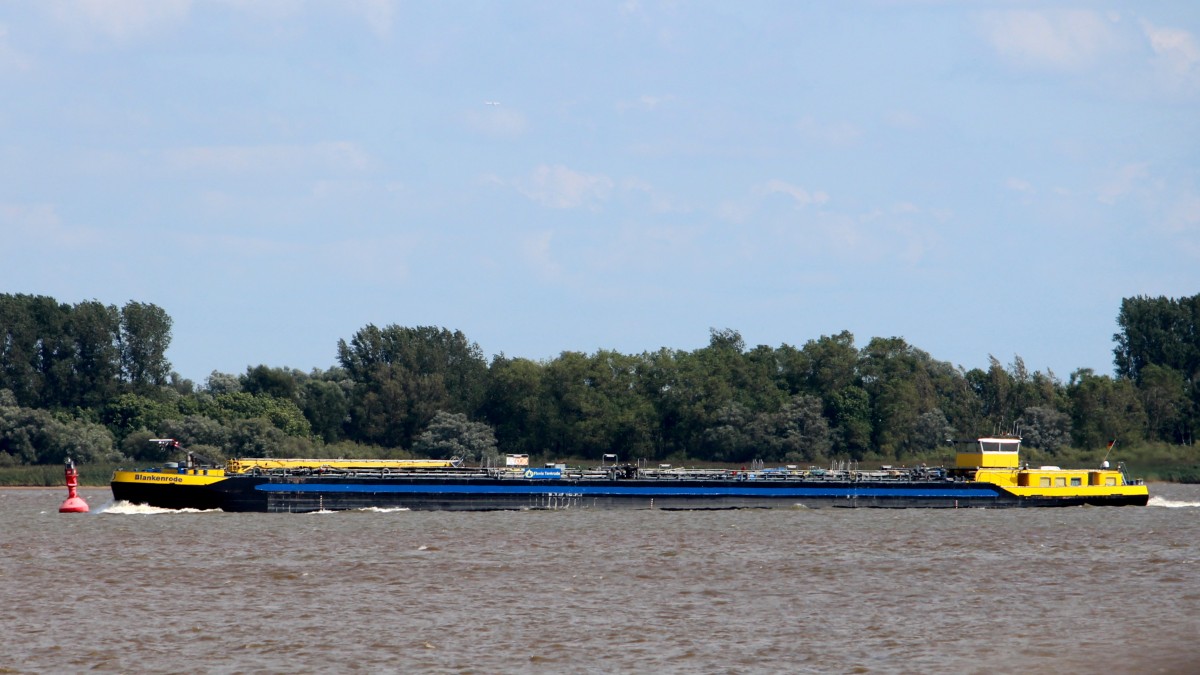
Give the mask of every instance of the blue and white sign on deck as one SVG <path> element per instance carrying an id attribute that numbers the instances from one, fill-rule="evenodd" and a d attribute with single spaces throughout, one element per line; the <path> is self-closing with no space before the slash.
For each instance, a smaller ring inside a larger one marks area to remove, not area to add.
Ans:
<path id="1" fill-rule="evenodd" d="M 525 479 L 562 479 L 562 469 L 556 468 L 526 468 L 522 474 Z"/>

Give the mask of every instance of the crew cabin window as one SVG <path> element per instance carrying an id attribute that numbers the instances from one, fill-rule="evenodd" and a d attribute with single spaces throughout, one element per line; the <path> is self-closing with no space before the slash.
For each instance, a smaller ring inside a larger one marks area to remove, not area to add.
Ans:
<path id="1" fill-rule="evenodd" d="M 1055 487 L 1066 487 L 1066 481 L 1065 477 L 1059 477 L 1055 479 Z"/>
<path id="2" fill-rule="evenodd" d="M 1071 486 L 1075 487 L 1080 486 L 1082 485 L 1080 477 L 1072 477 L 1071 480 Z"/>
<path id="3" fill-rule="evenodd" d="M 1040 487 L 1051 487 L 1051 479 L 1048 477 L 1040 477 Z"/>
<path id="4" fill-rule="evenodd" d="M 1110 477 L 1106 479 L 1106 485 L 1109 486 L 1115 486 L 1116 484 L 1116 478 L 1114 477 Z"/>

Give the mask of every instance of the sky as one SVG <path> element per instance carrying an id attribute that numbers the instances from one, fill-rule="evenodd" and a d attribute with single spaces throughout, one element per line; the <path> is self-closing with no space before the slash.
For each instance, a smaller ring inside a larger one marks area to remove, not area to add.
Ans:
<path id="1" fill-rule="evenodd" d="M 708 344 L 710 329 L 736 329 L 748 345 L 795 346 L 848 329 L 862 348 L 874 337 L 898 337 L 955 367 L 987 369 L 990 356 L 1065 380 L 1080 367 L 1111 375 L 1120 300 L 1137 296 L 1185 297 L 1200 293 L 1200 6 L 1195 0 L 1061 3 L 936 1 L 759 2 L 595 1 L 9 0 L 0 14 L 0 292 L 47 295 L 61 302 L 156 303 L 174 320 L 168 357 L 177 373 L 202 385 L 212 372 L 239 374 L 258 364 L 309 371 L 337 366 L 337 342 L 372 324 L 459 329 L 485 353 L 547 361 L 564 352 L 694 350 Z"/>

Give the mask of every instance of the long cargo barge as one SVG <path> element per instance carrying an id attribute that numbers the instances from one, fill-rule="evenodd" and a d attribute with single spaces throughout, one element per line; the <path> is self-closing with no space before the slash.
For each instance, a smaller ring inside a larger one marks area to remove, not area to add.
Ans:
<path id="1" fill-rule="evenodd" d="M 114 500 L 172 509 L 217 509 L 236 512 L 304 512 L 380 508 L 437 510 L 606 509 L 718 509 L 819 507 L 932 508 L 1146 505 L 1150 494 L 1143 481 L 1131 478 L 1122 463 L 1113 470 L 1105 461 L 1099 469 L 1064 469 L 1054 466 L 1029 467 L 1018 462 L 1019 437 L 986 437 L 957 453 L 955 467 L 882 468 L 877 470 L 800 468 L 789 466 L 730 470 L 610 463 L 591 468 L 572 468 L 559 464 L 533 468 L 528 466 L 470 467 L 457 460 L 232 459 L 222 465 L 201 462 L 189 453 L 185 462 L 148 469 L 116 470 L 111 483 Z M 173 439 L 155 439 L 177 448 Z"/>

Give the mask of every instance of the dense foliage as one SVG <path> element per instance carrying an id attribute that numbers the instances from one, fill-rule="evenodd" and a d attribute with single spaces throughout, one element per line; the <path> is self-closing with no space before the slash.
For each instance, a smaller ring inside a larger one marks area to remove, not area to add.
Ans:
<path id="1" fill-rule="evenodd" d="M 501 453 L 525 453 L 539 459 L 595 459 L 606 453 L 651 460 L 820 462 L 833 458 L 886 461 L 944 457 L 947 441 L 1019 426 L 1028 447 L 1045 455 L 1103 447 L 1113 439 L 1127 448 L 1151 442 L 1192 447 L 1200 408 L 1200 296 L 1178 299 L 1136 297 L 1123 300 L 1117 320 L 1114 377 L 1077 369 L 1064 383 L 1051 372 L 1029 372 L 1019 356 L 1007 365 L 990 356 L 987 368 L 966 370 L 938 360 L 899 337 L 873 338 L 860 348 L 849 331 L 810 340 L 800 346 L 746 346 L 737 330 L 712 330 L 708 346 L 691 351 L 663 349 L 639 354 L 565 352 L 546 362 L 497 355 L 488 363 L 478 346 L 460 332 L 433 327 L 367 326 L 336 346 L 337 366 L 309 372 L 257 365 L 240 374 L 214 373 L 199 386 L 174 374 L 166 357 L 172 320 L 155 305 L 131 302 L 120 308 L 93 301 L 70 306 L 42 296 L 0 295 L 0 466 L 60 462 L 68 455 L 81 462 L 156 461 L 161 448 L 146 439 L 167 435 L 210 456 L 471 455 L 478 459 Z"/>

